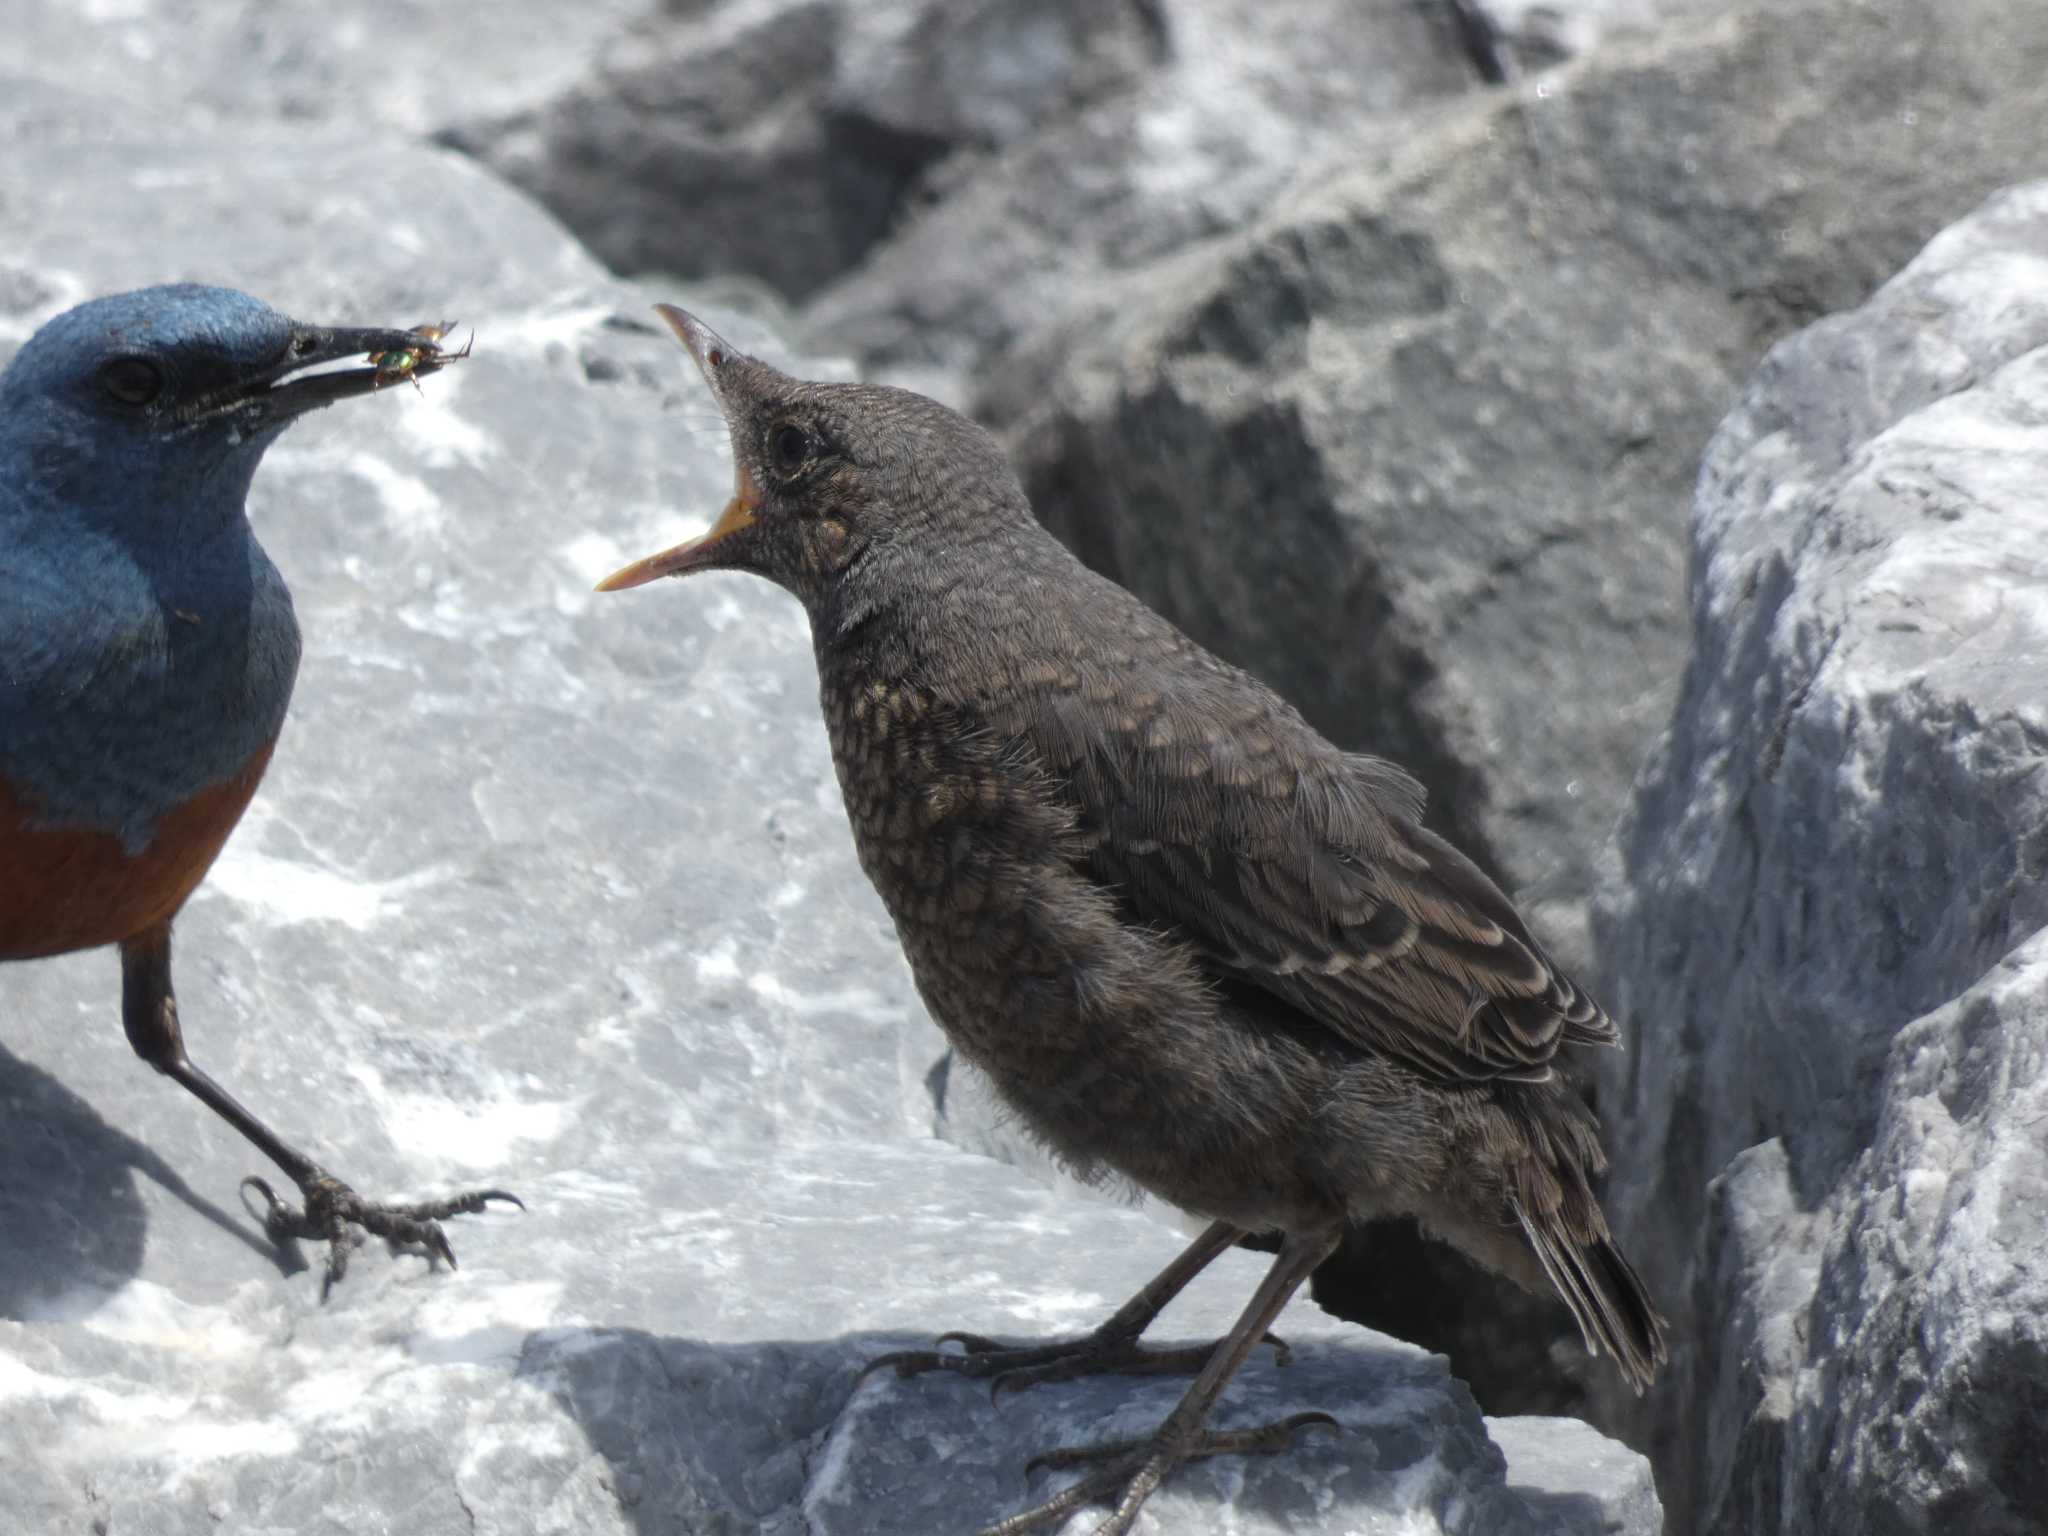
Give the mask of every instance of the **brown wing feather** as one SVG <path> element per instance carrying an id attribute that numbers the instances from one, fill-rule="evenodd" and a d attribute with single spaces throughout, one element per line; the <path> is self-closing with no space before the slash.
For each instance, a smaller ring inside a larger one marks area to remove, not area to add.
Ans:
<path id="1" fill-rule="evenodd" d="M 1617 1031 L 1597 1005 L 1548 959 L 1504 894 L 1467 857 L 1419 824 L 1424 791 L 1402 769 L 1377 758 L 1340 753 L 1262 685 L 1170 632 L 1141 637 L 1173 655 L 1142 671 L 1079 661 L 1056 679 L 1034 679 L 1029 700 L 1012 699 L 999 728 L 1023 731 L 1073 798 L 1090 840 L 1089 872 L 1117 890 L 1133 919 L 1176 931 L 1220 974 L 1274 994 L 1343 1037 L 1443 1080 L 1545 1079 L 1560 1043 L 1613 1043 Z"/>

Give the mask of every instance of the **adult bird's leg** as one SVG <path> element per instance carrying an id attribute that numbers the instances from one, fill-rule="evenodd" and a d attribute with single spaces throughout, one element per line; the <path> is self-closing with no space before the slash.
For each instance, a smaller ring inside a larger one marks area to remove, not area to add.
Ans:
<path id="1" fill-rule="evenodd" d="M 482 1211 L 491 1199 L 522 1205 L 514 1194 L 491 1188 L 409 1206 L 370 1203 L 278 1136 L 187 1057 L 172 984 L 169 922 L 164 922 L 120 943 L 123 974 L 123 1021 L 130 1043 L 143 1060 L 182 1085 L 269 1157 L 301 1191 L 305 1206 L 299 1210 L 279 1199 L 265 1181 L 252 1175 L 243 1186 L 253 1186 L 267 1201 L 266 1231 L 275 1244 L 302 1238 L 330 1244 L 322 1297 L 344 1276 L 354 1241 L 348 1229 L 352 1226 L 394 1242 L 415 1244 L 456 1268 L 456 1259 L 439 1219 Z"/>
<path id="2" fill-rule="evenodd" d="M 1094 1331 L 1080 1338 L 1042 1346 L 1011 1346 L 973 1333 L 954 1331 L 941 1335 L 939 1343 L 959 1343 L 961 1351 L 913 1350 L 886 1354 L 868 1363 L 860 1378 L 880 1368 L 893 1367 L 900 1377 L 941 1369 L 976 1378 L 992 1378 L 992 1396 L 1040 1384 L 1103 1373 L 1136 1375 L 1190 1373 L 1200 1370 L 1214 1352 L 1214 1343 L 1174 1349 L 1141 1346 L 1138 1338 L 1165 1307 L 1193 1278 L 1244 1234 L 1241 1228 L 1219 1221 L 1211 1224 L 1176 1258 Z M 1284 1364 L 1288 1354 L 1282 1341 L 1267 1335 Z"/>
<path id="3" fill-rule="evenodd" d="M 1113 1513 L 1091 1536 L 1125 1536 L 1145 1500 L 1178 1464 L 1219 1454 L 1266 1454 L 1285 1449 L 1294 1431 L 1309 1424 L 1337 1424 L 1329 1414 L 1304 1412 L 1266 1425 L 1230 1430 L 1206 1430 L 1203 1426 L 1221 1392 L 1301 1284 L 1339 1244 L 1340 1228 L 1286 1234 L 1278 1256 L 1229 1335 L 1215 1346 L 1203 1370 L 1157 1431 L 1146 1439 L 1055 1450 L 1035 1458 L 1027 1469 L 1100 1463 L 1096 1470 L 1041 1504 L 989 1526 L 980 1536 L 1011 1536 L 1063 1521 L 1073 1510 L 1092 1503 L 1113 1503 Z"/>

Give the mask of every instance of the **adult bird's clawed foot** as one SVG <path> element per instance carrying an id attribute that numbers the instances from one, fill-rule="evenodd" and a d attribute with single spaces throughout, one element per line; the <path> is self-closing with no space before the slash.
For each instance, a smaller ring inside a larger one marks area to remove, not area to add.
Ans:
<path id="1" fill-rule="evenodd" d="M 1099 1374 L 1144 1375 L 1196 1374 L 1210 1361 L 1218 1343 L 1168 1347 L 1142 1345 L 1135 1334 L 1105 1327 L 1076 1339 L 1038 1346 L 1016 1346 L 968 1332 L 954 1330 L 941 1335 L 934 1349 L 897 1351 L 875 1358 L 864 1367 L 857 1382 L 878 1369 L 892 1368 L 901 1378 L 938 1370 L 989 1381 L 992 1401 L 1007 1392 Z M 1269 1331 L 1260 1341 L 1274 1346 L 1276 1365 L 1286 1366 L 1292 1355 L 1285 1342 Z M 959 1344 L 959 1350 L 944 1349 L 947 1344 Z"/>
<path id="2" fill-rule="evenodd" d="M 1096 1527 L 1091 1536 L 1125 1536 L 1145 1501 L 1173 1470 L 1184 1463 L 1223 1454 L 1264 1455 L 1286 1450 L 1296 1430 L 1316 1424 L 1338 1429 L 1338 1422 L 1328 1413 L 1307 1411 L 1264 1425 L 1235 1429 L 1179 1431 L 1172 1420 L 1147 1439 L 1056 1449 L 1034 1458 L 1025 1469 L 1027 1475 L 1041 1467 L 1056 1469 L 1099 1463 L 1092 1472 L 1040 1504 L 989 1526 L 979 1536 L 1010 1536 L 1056 1524 L 1076 1510 L 1092 1504 L 1111 1504 L 1111 1517 Z"/>
<path id="3" fill-rule="evenodd" d="M 298 1184 L 305 1202 L 302 1209 L 281 1200 L 265 1180 L 254 1175 L 244 1179 L 241 1187 L 257 1191 L 266 1201 L 265 1232 L 279 1247 L 293 1240 L 326 1242 L 329 1252 L 322 1288 L 323 1301 L 346 1273 L 351 1253 L 361 1240 L 355 1228 L 395 1244 L 421 1247 L 432 1260 L 445 1260 L 451 1269 L 459 1267 L 440 1220 L 483 1211 L 493 1199 L 524 1209 L 523 1202 L 510 1192 L 490 1188 L 406 1206 L 368 1202 L 340 1180 L 317 1170 Z"/>

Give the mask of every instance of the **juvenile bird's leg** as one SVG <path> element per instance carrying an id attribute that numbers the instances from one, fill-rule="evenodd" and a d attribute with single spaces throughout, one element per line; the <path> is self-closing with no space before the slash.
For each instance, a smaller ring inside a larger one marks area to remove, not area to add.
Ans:
<path id="1" fill-rule="evenodd" d="M 1097 1469 L 1043 1503 L 989 1526 L 979 1536 L 1013 1536 L 1062 1521 L 1074 1510 L 1093 1503 L 1113 1503 L 1113 1513 L 1091 1536 L 1125 1536 L 1144 1502 L 1178 1464 L 1219 1454 L 1269 1454 L 1286 1448 L 1294 1431 L 1309 1424 L 1337 1425 L 1330 1415 L 1314 1412 L 1296 1414 L 1267 1425 L 1231 1430 L 1204 1430 L 1204 1424 L 1219 1395 L 1303 1281 L 1338 1247 L 1339 1230 L 1328 1229 L 1304 1233 L 1288 1232 L 1276 1259 L 1229 1335 L 1215 1346 L 1205 1367 L 1158 1430 L 1149 1439 L 1058 1449 L 1035 1458 L 1025 1470 L 1102 1463 Z"/>
<path id="2" fill-rule="evenodd" d="M 265 1181 L 252 1175 L 243 1185 L 255 1188 L 266 1200 L 265 1230 L 275 1244 L 303 1238 L 330 1244 L 322 1299 L 346 1273 L 355 1227 L 393 1242 L 414 1244 L 456 1268 L 455 1256 L 438 1220 L 481 1211 L 493 1199 L 524 1207 L 515 1195 L 494 1188 L 412 1205 L 370 1203 L 280 1138 L 187 1057 L 171 979 L 169 922 L 165 922 L 121 943 L 124 1025 L 131 1044 L 142 1060 L 174 1079 L 230 1124 L 282 1169 L 303 1194 L 303 1210 L 282 1202 Z"/>
<path id="3" fill-rule="evenodd" d="M 1139 1337 L 1171 1300 L 1210 1263 L 1244 1234 L 1241 1229 L 1219 1220 L 1203 1231 L 1185 1250 L 1094 1331 L 1078 1339 L 1040 1346 L 1014 1347 L 973 1333 L 954 1331 L 941 1335 L 939 1343 L 959 1343 L 961 1351 L 910 1350 L 881 1355 L 862 1369 L 861 1378 L 878 1369 L 892 1366 L 901 1377 L 942 1369 L 975 1378 L 992 1378 L 991 1394 L 1101 1373 L 1136 1375 L 1190 1373 L 1200 1370 L 1216 1349 L 1214 1343 L 1180 1348 L 1153 1348 L 1139 1345 Z M 1286 1345 L 1269 1334 L 1281 1364 L 1287 1360 Z"/>

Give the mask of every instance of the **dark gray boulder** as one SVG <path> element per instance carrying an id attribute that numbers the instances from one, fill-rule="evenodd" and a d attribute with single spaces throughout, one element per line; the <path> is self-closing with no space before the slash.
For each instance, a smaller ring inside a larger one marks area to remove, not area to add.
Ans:
<path id="1" fill-rule="evenodd" d="M 1071 314 L 1102 282 L 1249 225 L 1308 166 L 1338 149 L 1375 159 L 1404 108 L 1478 88 L 1479 80 L 1441 6 L 1379 6 L 1367 17 L 1352 0 L 1295 0 L 1281 7 L 1254 0 L 1156 0 L 1159 58 L 1123 90 L 1106 94 L 987 154 L 960 157 L 934 176 L 929 192 L 861 263 L 812 298 L 802 313 L 805 334 L 817 345 L 855 355 L 872 371 L 971 400 L 979 371 Z"/>
<path id="2" fill-rule="evenodd" d="M 740 273 L 789 299 L 801 299 L 858 262 L 901 216 L 929 170 L 955 152 L 992 150 L 1129 83 L 1161 47 L 1151 0 L 975 0 L 966 4 L 919 0 L 730 0 L 723 4 L 658 10 L 609 43 L 595 69 L 550 101 L 521 111 L 454 124 L 443 134 L 546 202 L 615 270 L 695 277 Z"/>

